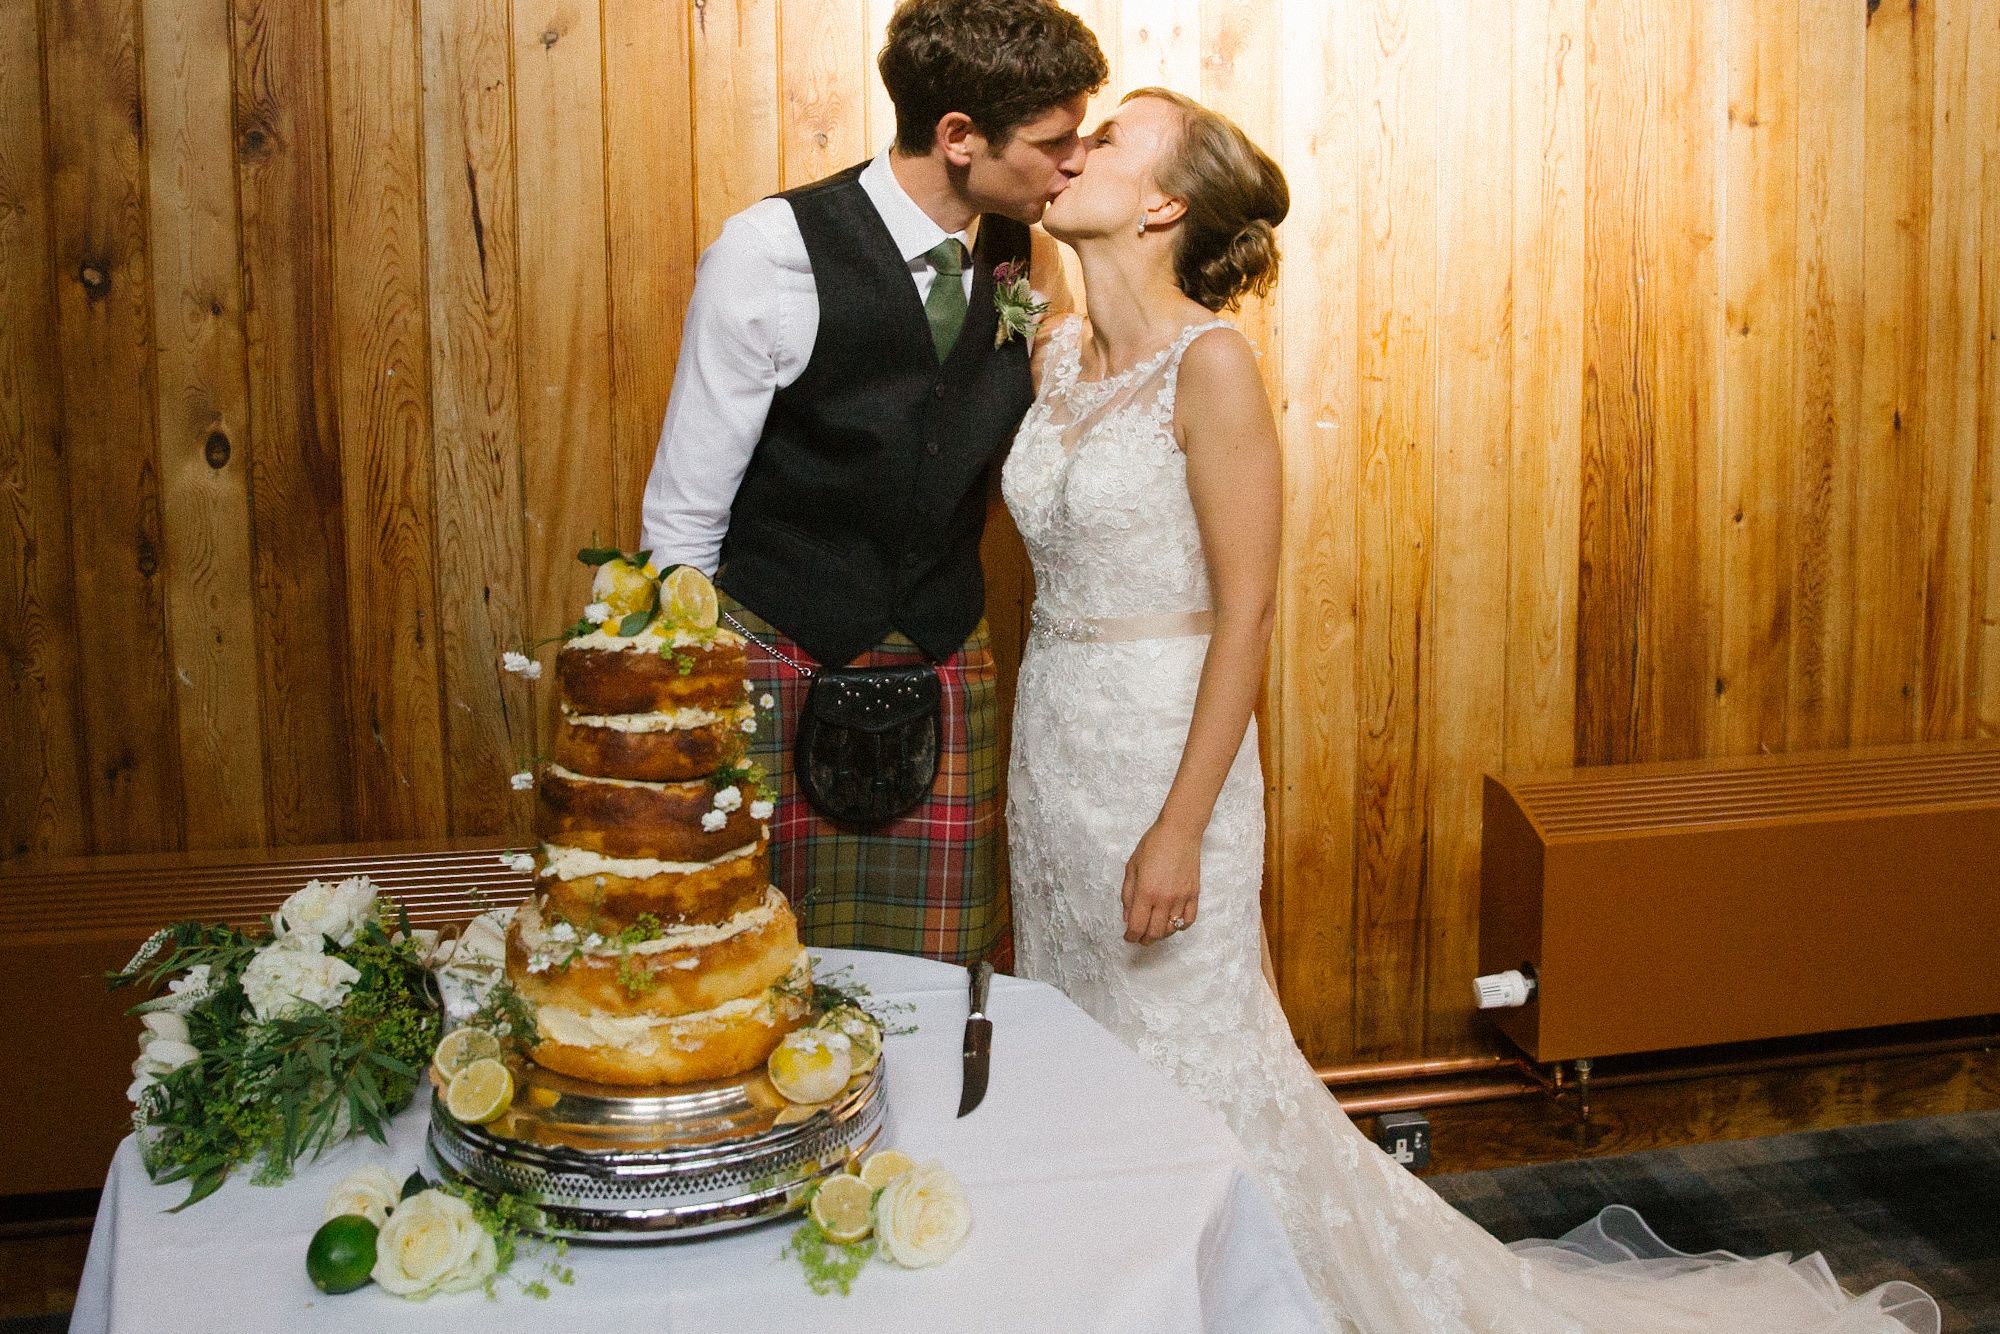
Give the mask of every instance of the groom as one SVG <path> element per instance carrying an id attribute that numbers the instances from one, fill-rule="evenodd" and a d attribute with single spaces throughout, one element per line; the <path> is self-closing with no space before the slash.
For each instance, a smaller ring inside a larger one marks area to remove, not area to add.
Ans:
<path id="1" fill-rule="evenodd" d="M 780 795 L 772 823 L 774 879 L 797 907 L 809 943 L 902 951 L 956 962 L 1012 957 L 1005 899 L 999 884 L 998 713 L 979 553 L 991 475 L 1032 398 L 1027 339 L 999 336 L 995 267 L 1023 263 L 1040 298 L 1066 304 L 1053 242 L 1029 229 L 1085 160 L 1076 128 L 1108 69 L 1094 36 L 1076 17 L 1047 0 L 907 0 L 892 17 L 878 64 L 896 113 L 896 141 L 874 160 L 760 202 L 731 218 L 699 264 L 670 402 L 643 503 L 645 539 L 657 566 L 686 562 L 716 574 L 724 611 L 745 636 L 754 692 L 771 702 L 750 747 Z M 941 684 L 942 749 L 929 795 L 909 814 L 866 828 L 832 821 L 801 798 L 791 752 L 810 671 L 823 666 L 934 664 Z"/>

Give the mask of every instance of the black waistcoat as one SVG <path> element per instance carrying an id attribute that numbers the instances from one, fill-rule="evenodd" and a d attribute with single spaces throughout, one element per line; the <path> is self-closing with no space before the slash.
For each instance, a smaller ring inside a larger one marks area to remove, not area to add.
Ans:
<path id="1" fill-rule="evenodd" d="M 823 663 L 841 666 L 899 629 L 931 657 L 942 661 L 960 648 L 983 614 L 984 586 L 979 557 L 989 470 L 1003 453 L 1032 399 L 1026 341 L 1014 336 L 997 349 L 992 269 L 1029 256 L 1028 229 L 1017 221 L 986 215 L 979 230 L 968 309 L 957 343 L 940 367 L 915 281 L 859 180 L 859 167 L 786 193 L 805 241 L 817 292 L 819 322 L 812 357 L 796 381 L 778 391 L 732 507 L 717 583 Z"/>

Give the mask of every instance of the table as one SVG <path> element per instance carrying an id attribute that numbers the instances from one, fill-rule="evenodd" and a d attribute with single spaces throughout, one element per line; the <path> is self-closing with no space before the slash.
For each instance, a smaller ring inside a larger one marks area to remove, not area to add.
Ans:
<path id="1" fill-rule="evenodd" d="M 380 1162 L 401 1176 L 420 1164 L 428 1108 L 422 1098 L 394 1122 L 387 1145 L 349 1140 L 278 1189 L 253 1186 L 240 1171 L 215 1195 L 179 1215 L 165 1214 L 185 1190 L 148 1182 L 129 1138 L 120 1146 L 108 1176 L 71 1327 L 76 1334 L 104 1331 L 539 1330 L 819 1334 L 823 1331 L 1095 1331 L 1155 1334 L 1202 1330 L 1270 1334 L 1321 1329 L 1274 1209 L 1254 1181 L 1226 1124 L 1132 1054 L 1050 986 L 996 977 L 989 1008 L 995 1023 L 991 1087 L 983 1104 L 963 1120 L 955 1115 L 966 992 L 964 969 L 900 955 L 815 949 L 817 971 L 849 967 L 876 997 L 910 1003 L 916 1032 L 887 1039 L 889 1117 L 884 1142 L 949 1167 L 964 1183 L 975 1219 L 967 1245 L 942 1267 L 915 1271 L 871 1263 L 846 1297 L 812 1295 L 796 1262 L 778 1256 L 795 1223 L 782 1222 L 719 1238 L 636 1248 L 572 1247 L 576 1283 L 537 1301 L 502 1280 L 497 1301 L 475 1291 L 408 1303 L 372 1287 L 328 1297 L 309 1285 L 302 1257 L 331 1187 L 354 1168 Z M 525 1280 L 538 1267 L 529 1259 L 516 1265 Z"/>

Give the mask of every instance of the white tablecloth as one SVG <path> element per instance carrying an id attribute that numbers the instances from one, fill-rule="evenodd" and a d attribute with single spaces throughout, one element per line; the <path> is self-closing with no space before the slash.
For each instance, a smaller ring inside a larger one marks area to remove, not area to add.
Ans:
<path id="1" fill-rule="evenodd" d="M 871 1263 L 846 1297 L 811 1294 L 796 1261 L 778 1257 L 795 1224 L 788 1221 L 713 1239 L 638 1248 L 572 1247 L 575 1284 L 536 1301 L 502 1280 L 497 1301 L 476 1292 L 405 1303 L 372 1285 L 342 1297 L 319 1294 L 307 1280 L 303 1256 L 332 1186 L 356 1167 L 379 1161 L 400 1176 L 419 1166 L 428 1109 L 422 1099 L 396 1120 L 386 1146 L 350 1140 L 279 1188 L 254 1187 L 239 1172 L 217 1194 L 176 1216 L 166 1213 L 185 1188 L 150 1184 L 129 1138 L 119 1149 L 108 1176 L 71 1327 L 77 1334 L 102 1331 L 511 1330 L 713 1332 L 923 1331 L 1241 1331 L 1264 1334 L 1320 1329 L 1274 1210 L 1246 1172 L 1240 1149 L 1223 1122 L 1153 1071 L 1049 986 L 996 977 L 990 1007 L 995 1026 L 991 1087 L 981 1107 L 957 1120 L 966 973 L 954 966 L 886 954 L 815 950 L 822 971 L 850 964 L 877 997 L 913 1003 L 916 1032 L 887 1041 L 890 1118 L 884 1142 L 949 1167 L 965 1184 L 975 1220 L 967 1245 L 945 1265 L 923 1271 Z M 537 1263 L 524 1259 L 518 1277 L 535 1277 Z"/>

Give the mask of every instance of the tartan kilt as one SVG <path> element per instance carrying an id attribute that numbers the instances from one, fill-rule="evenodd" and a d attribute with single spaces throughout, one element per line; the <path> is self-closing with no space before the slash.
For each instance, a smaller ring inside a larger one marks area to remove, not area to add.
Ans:
<path id="1" fill-rule="evenodd" d="M 986 958 L 1004 971 L 1012 966 L 1009 908 L 1000 876 L 1000 754 L 996 668 L 983 621 L 958 653 L 937 667 L 941 685 L 942 748 L 937 776 L 927 801 L 897 820 L 863 831 L 834 824 L 816 812 L 797 790 L 792 751 L 809 679 L 755 642 L 760 639 L 794 660 L 815 666 L 803 649 L 724 593 L 720 604 L 756 637 L 745 645 L 749 679 L 759 710 L 747 757 L 764 768 L 778 797 L 770 825 L 773 880 L 793 904 L 806 944 L 884 950 L 961 963 Z M 928 659 L 898 635 L 855 659 L 858 666 L 912 665 Z"/>

